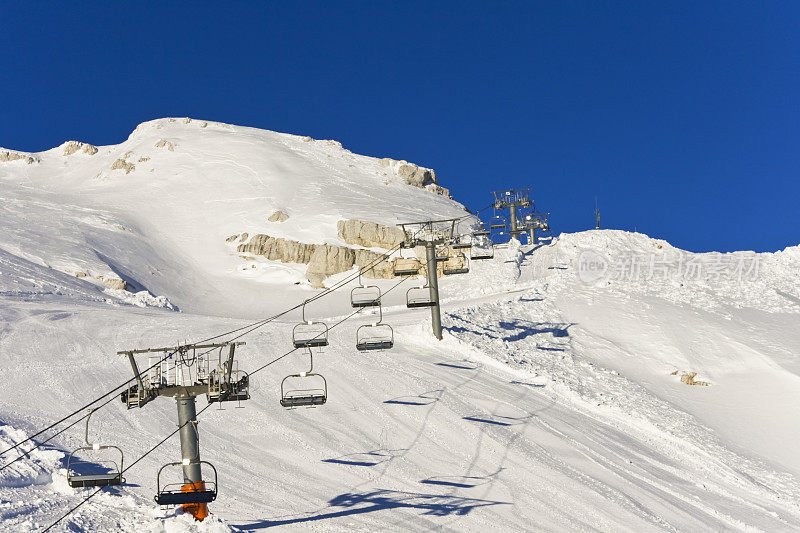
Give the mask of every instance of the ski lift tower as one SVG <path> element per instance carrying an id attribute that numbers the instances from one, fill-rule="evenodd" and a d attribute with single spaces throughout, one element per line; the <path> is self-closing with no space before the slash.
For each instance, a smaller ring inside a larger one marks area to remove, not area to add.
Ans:
<path id="1" fill-rule="evenodd" d="M 438 285 L 438 272 L 437 265 L 438 261 L 444 261 L 448 257 L 439 257 L 435 247 L 453 243 L 455 228 L 459 219 L 446 219 L 429 221 L 398 224 L 405 233 L 405 240 L 402 246 L 406 248 L 413 248 L 419 246 L 424 246 L 426 250 L 427 274 L 427 281 L 429 290 L 432 326 L 434 334 L 438 340 L 442 340 L 442 329 Z"/>
<path id="2" fill-rule="evenodd" d="M 547 219 L 550 213 L 530 213 L 525 216 L 525 227 L 529 232 L 529 244 L 537 244 L 536 230 L 538 229 L 542 231 L 549 231 L 550 229 Z"/>
<path id="3" fill-rule="evenodd" d="M 493 191 L 494 201 L 494 209 L 501 211 L 506 208 L 510 209 L 509 215 L 510 224 L 509 233 L 512 238 L 518 238 L 518 234 L 525 232 L 525 228 L 521 228 L 518 222 L 517 213 L 517 208 L 532 208 L 533 203 L 530 199 L 530 188 L 526 189 L 521 189 L 501 191 Z"/>
<path id="4" fill-rule="evenodd" d="M 181 446 L 182 462 L 173 464 L 183 466 L 183 484 L 178 489 L 161 491 L 160 482 L 156 501 L 163 504 L 182 505 L 184 511 L 190 513 L 198 520 L 203 520 L 208 514 L 207 503 L 214 500 L 217 492 L 216 479 L 207 486 L 202 477 L 201 463 L 210 464 L 200 460 L 199 445 L 199 434 L 196 417 L 196 397 L 205 393 L 209 403 L 230 401 L 240 401 L 249 399 L 249 376 L 239 369 L 235 357 L 235 349 L 245 342 L 226 342 L 210 344 L 188 345 L 151 349 L 124 350 L 117 353 L 128 357 L 136 382 L 121 394 L 121 399 L 129 409 L 142 407 L 159 396 L 174 397 L 177 403 L 179 431 Z M 148 368 L 144 373 L 140 372 L 135 355 L 149 354 Z"/>

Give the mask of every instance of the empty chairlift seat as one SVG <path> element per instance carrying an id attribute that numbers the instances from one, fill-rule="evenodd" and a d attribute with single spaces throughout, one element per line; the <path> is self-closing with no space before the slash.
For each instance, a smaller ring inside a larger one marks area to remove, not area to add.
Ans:
<path id="1" fill-rule="evenodd" d="M 120 447 L 89 442 L 88 433 L 89 422 L 95 409 L 91 409 L 86 419 L 85 428 L 85 439 L 86 445 L 73 450 L 68 456 L 67 465 L 67 481 L 72 488 L 114 486 L 123 484 L 125 480 L 122 476 L 124 455 Z M 76 454 L 82 455 L 84 459 L 77 458 Z M 117 463 L 117 453 L 119 455 Z"/>
<path id="2" fill-rule="evenodd" d="M 92 446 L 86 446 L 76 449 L 68 456 L 67 467 L 67 477 L 68 483 L 72 488 L 115 486 L 123 484 L 122 470 L 124 457 L 121 449 L 115 446 L 93 444 Z M 113 459 L 101 459 L 99 454 L 93 452 L 101 452 L 106 457 L 105 450 L 115 450 L 119 455 L 119 462 Z M 82 460 L 75 457 L 76 452 L 88 452 L 94 458 L 90 460 Z"/>
<path id="3" fill-rule="evenodd" d="M 490 229 L 506 229 L 506 222 L 504 218 L 500 216 L 493 216 L 490 221 L 490 226 L 489 224 Z"/>
<path id="4" fill-rule="evenodd" d="M 183 478 L 182 466 L 185 466 L 183 462 L 168 463 L 160 468 L 157 475 L 157 493 L 154 499 L 157 504 L 166 506 L 209 503 L 215 500 L 217 496 L 217 472 L 214 466 L 205 460 L 190 464 L 187 459 L 186 465 L 193 464 L 208 465 L 213 472 L 213 481 L 207 480 L 196 482 L 188 482 L 168 483 L 163 486 L 161 482 L 162 472 L 169 467 L 175 473 L 179 472 L 180 477 Z"/>
<path id="5" fill-rule="evenodd" d="M 328 328 L 326 324 L 322 322 L 307 321 L 296 325 L 293 329 L 293 344 L 295 348 L 320 347 L 328 346 Z"/>
<path id="6" fill-rule="evenodd" d="M 393 328 L 387 324 L 377 323 L 372 324 L 367 324 L 360 326 L 357 330 L 356 348 L 360 351 L 383 350 L 392 349 L 394 337 L 393 334 Z"/>
<path id="7" fill-rule="evenodd" d="M 421 267 L 420 263 L 417 259 L 411 258 L 403 258 L 401 257 L 394 260 L 393 272 L 395 276 L 413 276 L 418 275 Z"/>
<path id="8" fill-rule="evenodd" d="M 418 308 L 435 306 L 435 302 L 430 298 L 430 287 L 424 286 L 422 287 L 416 287 L 410 288 L 407 292 L 407 308 Z"/>
<path id="9" fill-rule="evenodd" d="M 281 383 L 281 397 L 280 404 L 284 407 L 289 408 L 304 407 L 313 407 L 325 404 L 327 400 L 327 383 L 325 378 L 320 374 L 309 372 L 300 372 L 302 373 L 286 376 Z"/>
<path id="10" fill-rule="evenodd" d="M 464 274 L 469 272 L 469 263 L 466 255 L 462 252 L 454 256 L 449 257 L 447 261 L 444 263 L 443 270 L 443 275 L 449 275 Z"/>
<path id="11" fill-rule="evenodd" d="M 470 251 L 470 260 L 481 260 L 492 259 L 494 256 L 494 251 L 493 246 L 491 242 L 484 242 L 486 243 L 474 244 Z"/>
<path id="12" fill-rule="evenodd" d="M 351 304 L 353 308 L 377 307 L 381 305 L 381 290 L 376 286 L 360 286 L 358 287 L 354 287 L 351 291 Z"/>

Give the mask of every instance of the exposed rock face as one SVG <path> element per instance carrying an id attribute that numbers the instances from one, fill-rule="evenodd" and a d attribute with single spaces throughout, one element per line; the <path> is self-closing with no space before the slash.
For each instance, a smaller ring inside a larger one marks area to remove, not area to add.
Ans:
<path id="1" fill-rule="evenodd" d="M 170 151 L 174 151 L 175 145 L 171 142 L 165 139 L 160 139 L 155 145 L 155 147 L 160 148 L 166 148 Z"/>
<path id="2" fill-rule="evenodd" d="M 127 282 L 121 279 L 117 278 L 102 278 L 103 284 L 107 287 L 112 289 L 127 290 L 128 286 Z"/>
<path id="3" fill-rule="evenodd" d="M 31 164 L 38 163 L 39 159 L 31 154 L 7 150 L 0 149 L 0 162 L 10 162 L 20 160 L 24 161 L 27 164 Z"/>
<path id="4" fill-rule="evenodd" d="M 98 151 L 97 147 L 90 144 L 77 141 L 69 141 L 64 144 L 64 150 L 63 155 L 68 156 L 76 153 L 80 151 L 88 155 L 95 155 Z"/>
<path id="5" fill-rule="evenodd" d="M 357 245 L 367 247 L 378 247 L 386 249 L 391 249 L 403 242 L 405 235 L 402 229 L 395 227 L 390 227 L 372 222 L 368 222 L 355 219 L 349 220 L 340 220 L 337 224 L 338 235 L 348 244 Z"/>
<path id="6" fill-rule="evenodd" d="M 426 189 L 434 193 L 450 197 L 449 190 L 438 185 L 438 182 L 435 173 L 432 169 L 421 167 L 415 164 L 402 160 L 398 161 L 390 158 L 384 158 L 380 160 L 380 165 L 384 167 L 389 168 L 406 183 L 413 186 Z"/>
<path id="7" fill-rule="evenodd" d="M 710 384 L 705 381 L 695 380 L 694 377 L 698 374 L 695 372 L 690 372 L 682 374 L 680 378 L 682 382 L 688 385 L 708 386 Z"/>
<path id="8" fill-rule="evenodd" d="M 354 249 L 345 246 L 308 244 L 282 238 L 277 238 L 264 234 L 256 234 L 246 243 L 238 244 L 237 252 L 263 256 L 270 260 L 308 264 L 306 275 L 307 279 L 316 287 L 322 287 L 325 279 L 329 276 L 350 270 L 355 265 L 360 268 L 386 256 L 369 250 Z M 364 272 L 364 277 L 373 278 L 390 279 L 394 277 L 393 270 L 393 263 L 389 261 L 381 261 Z M 230 236 L 226 241 L 233 242 L 238 238 L 242 241 L 247 238 L 247 234 Z"/>
<path id="9" fill-rule="evenodd" d="M 297 241 L 289 240 L 281 238 L 276 238 L 263 234 L 257 234 L 252 237 L 248 243 L 238 245 L 237 251 L 251 253 L 255 255 L 261 255 L 271 260 L 277 260 L 284 262 L 309 263 L 314 250 L 317 245 L 301 243 Z"/>
<path id="10" fill-rule="evenodd" d="M 350 270 L 355 266 L 359 268 L 365 268 L 370 265 L 363 273 L 364 277 L 375 279 L 393 279 L 395 265 L 419 269 L 421 275 L 426 275 L 425 251 L 424 247 L 418 247 L 413 250 L 415 257 L 397 258 L 388 261 L 385 254 L 370 250 L 325 244 L 309 244 L 287 239 L 274 237 L 264 234 L 255 234 L 247 243 L 248 233 L 230 235 L 225 242 L 232 243 L 238 240 L 237 252 L 262 256 L 269 260 L 307 264 L 306 276 L 313 286 L 319 288 L 327 277 Z M 358 220 L 340 220 L 337 225 L 339 236 L 347 243 L 352 245 L 390 249 L 394 248 L 404 240 L 404 232 L 399 228 Z M 447 250 L 450 260 L 437 262 L 437 267 L 440 277 L 445 268 L 460 268 L 468 264 L 465 254 L 452 250 Z"/>
<path id="11" fill-rule="evenodd" d="M 380 261 L 373 265 L 368 269 L 364 271 L 362 275 L 367 278 L 376 279 L 390 279 L 394 278 L 394 274 L 393 261 Z M 368 250 L 355 250 L 355 265 L 359 268 L 363 268 L 377 261 L 381 258 L 386 257 L 382 254 Z"/>
<path id="12" fill-rule="evenodd" d="M 126 161 L 122 158 L 118 158 L 111 166 L 111 170 L 125 170 L 125 173 L 128 174 L 135 170 L 135 165 Z"/>
<path id="13" fill-rule="evenodd" d="M 289 219 L 289 215 L 280 210 L 278 210 L 273 213 L 268 219 L 269 222 L 283 222 Z"/>
<path id="14" fill-rule="evenodd" d="M 319 245 L 314 247 L 314 250 L 308 264 L 308 268 L 306 272 L 306 276 L 312 284 L 312 286 L 321 287 L 325 278 L 331 275 L 343 272 L 350 270 L 355 263 L 355 250 L 345 247 L 326 245 Z"/>

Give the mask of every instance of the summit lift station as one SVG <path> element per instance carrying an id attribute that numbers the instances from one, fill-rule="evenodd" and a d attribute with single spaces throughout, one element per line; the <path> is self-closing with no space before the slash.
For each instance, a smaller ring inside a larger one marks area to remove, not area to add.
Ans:
<path id="1" fill-rule="evenodd" d="M 117 353 L 128 357 L 136 381 L 120 395 L 128 409 L 143 407 L 159 396 L 172 397 L 176 399 L 182 460 L 164 465 L 158 472 L 156 502 L 161 505 L 181 505 L 184 511 L 191 514 L 198 520 L 203 520 L 208 514 L 207 504 L 216 499 L 217 493 L 216 469 L 209 462 L 200 460 L 199 437 L 196 409 L 196 397 L 205 393 L 209 403 L 237 402 L 249 399 L 249 376 L 245 372 L 238 370 L 234 350 L 245 342 L 210 343 L 151 349 L 125 350 Z M 182 483 L 162 483 L 162 474 L 166 468 L 174 473 L 178 466 L 182 468 Z M 140 354 L 149 354 L 148 368 L 144 373 L 140 372 L 135 356 Z M 202 465 L 206 465 L 213 474 L 213 480 L 203 480 Z"/>

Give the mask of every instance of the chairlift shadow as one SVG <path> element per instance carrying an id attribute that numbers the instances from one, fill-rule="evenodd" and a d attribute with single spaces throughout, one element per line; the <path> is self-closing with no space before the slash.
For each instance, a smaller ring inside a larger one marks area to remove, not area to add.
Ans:
<path id="1" fill-rule="evenodd" d="M 537 384 L 526 382 L 524 382 L 515 380 L 510 382 L 510 384 L 515 384 L 527 386 L 534 388 L 543 388 L 547 385 L 543 384 Z"/>
<path id="2" fill-rule="evenodd" d="M 436 389 L 436 390 L 425 392 L 415 396 L 401 396 L 382 402 L 386 404 L 402 405 L 415 406 L 423 406 L 432 404 L 439 400 L 444 389 Z"/>
<path id="3" fill-rule="evenodd" d="M 351 454 L 329 459 L 323 459 L 322 462 L 334 464 L 338 464 L 350 466 L 356 466 L 371 467 L 376 466 L 391 460 L 408 449 L 403 448 L 399 449 L 381 449 Z"/>
<path id="4" fill-rule="evenodd" d="M 513 342 L 521 340 L 533 335 L 549 333 L 556 337 L 569 337 L 568 328 L 576 324 L 575 323 L 561 324 L 534 322 L 519 320 L 501 321 L 498 324 L 501 328 L 510 331 L 518 332 L 503 338 L 504 341 Z"/>
<path id="5" fill-rule="evenodd" d="M 460 364 L 441 362 L 434 363 L 435 365 L 445 367 L 458 369 L 471 370 L 475 370 L 481 367 L 479 364 L 468 360 L 463 361 L 468 364 Z"/>
<path id="6" fill-rule="evenodd" d="M 430 494 L 378 489 L 361 493 L 346 493 L 338 495 L 328 502 L 329 508 L 340 507 L 345 509 L 325 511 L 300 517 L 253 522 L 249 524 L 235 526 L 244 530 L 253 530 L 311 522 L 387 510 L 400 509 L 418 510 L 424 515 L 445 517 L 453 515 L 464 516 L 478 508 L 499 505 L 512 505 L 509 502 L 461 497 L 443 494 Z"/>
<path id="7" fill-rule="evenodd" d="M 442 329 L 451 333 L 465 333 L 483 336 L 493 339 L 497 339 L 498 337 L 488 333 L 484 333 L 480 332 L 467 328 L 459 326 L 446 326 Z"/>
<path id="8" fill-rule="evenodd" d="M 420 480 L 420 483 L 425 484 L 436 485 L 457 488 L 473 488 L 493 481 L 490 477 L 470 476 L 434 476 L 426 479 Z"/>
<path id="9" fill-rule="evenodd" d="M 493 418 L 474 416 L 466 416 L 462 418 L 464 420 L 483 423 L 491 425 L 504 426 L 511 426 L 523 424 L 530 420 L 535 415 L 532 413 L 528 415 L 520 417 L 514 417 L 499 415 L 491 415 Z"/>

